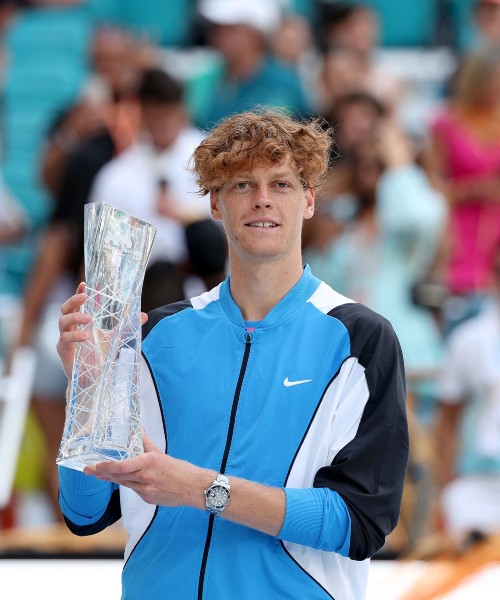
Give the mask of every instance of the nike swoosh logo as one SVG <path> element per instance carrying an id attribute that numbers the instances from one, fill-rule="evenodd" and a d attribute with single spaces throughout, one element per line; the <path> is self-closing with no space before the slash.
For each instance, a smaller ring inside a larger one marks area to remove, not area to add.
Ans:
<path id="1" fill-rule="evenodd" d="M 289 387 L 302 384 L 307 383 L 312 381 L 312 379 L 301 380 L 293 381 L 289 381 L 288 377 L 283 381 L 283 385 L 286 387 Z"/>

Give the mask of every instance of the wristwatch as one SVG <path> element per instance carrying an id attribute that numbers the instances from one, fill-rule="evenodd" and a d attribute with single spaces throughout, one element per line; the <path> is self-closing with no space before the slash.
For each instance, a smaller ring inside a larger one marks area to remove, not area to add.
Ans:
<path id="1" fill-rule="evenodd" d="M 229 503 L 230 497 L 230 485 L 228 477 L 219 473 L 217 477 L 210 486 L 204 491 L 206 510 L 211 514 L 217 514 L 223 511 Z"/>

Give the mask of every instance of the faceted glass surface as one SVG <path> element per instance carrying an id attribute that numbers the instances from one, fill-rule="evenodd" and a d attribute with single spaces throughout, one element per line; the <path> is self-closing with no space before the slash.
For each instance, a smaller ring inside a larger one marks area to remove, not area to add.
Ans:
<path id="1" fill-rule="evenodd" d="M 82 328 L 90 332 L 90 338 L 76 347 L 64 430 L 57 463 L 81 471 L 87 465 L 110 460 L 123 460 L 143 452 L 138 394 L 141 340 L 140 301 L 143 279 L 156 231 L 155 227 L 106 203 L 95 203 L 85 206 L 85 267 L 87 300 L 80 310 L 92 316 L 92 322 Z"/>

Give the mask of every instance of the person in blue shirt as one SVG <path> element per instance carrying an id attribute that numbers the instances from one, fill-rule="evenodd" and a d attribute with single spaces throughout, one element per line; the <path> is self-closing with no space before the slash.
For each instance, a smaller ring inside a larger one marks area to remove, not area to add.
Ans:
<path id="1" fill-rule="evenodd" d="M 122 598 L 256 598 L 364 599 L 370 557 L 379 550 L 397 522 L 408 455 L 408 438 L 403 361 L 399 344 L 388 320 L 343 296 L 315 277 L 301 259 L 302 223 L 313 216 L 316 189 L 327 168 L 332 135 L 317 121 L 296 121 L 276 111 L 240 113 L 225 120 L 204 139 L 194 152 L 193 167 L 201 193 L 209 196 L 212 218 L 222 222 L 228 239 L 230 275 L 221 285 L 197 297 L 156 309 L 144 317 L 140 390 L 144 453 L 124 461 L 99 463 L 78 471 L 60 467 L 60 506 L 72 532 L 88 536 L 121 518 L 128 533 Z M 78 311 L 86 298 L 83 285 L 63 304 L 58 348 L 67 376 L 71 376 L 75 344 L 86 339 L 79 327 L 90 319 Z"/>
<path id="2" fill-rule="evenodd" d="M 245 0 L 205 0 L 199 4 L 200 15 L 207 21 L 207 41 L 221 56 L 224 64 L 204 102 L 198 109 L 198 114 L 194 115 L 195 122 L 203 129 L 211 128 L 223 118 L 235 113 L 250 109 L 257 105 L 289 108 L 297 114 L 305 115 L 311 113 L 311 102 L 303 90 L 299 76 L 293 69 L 272 56 L 267 50 L 267 39 L 279 26 L 281 18 L 277 3 L 267 0 L 258 0 L 250 3 Z"/>

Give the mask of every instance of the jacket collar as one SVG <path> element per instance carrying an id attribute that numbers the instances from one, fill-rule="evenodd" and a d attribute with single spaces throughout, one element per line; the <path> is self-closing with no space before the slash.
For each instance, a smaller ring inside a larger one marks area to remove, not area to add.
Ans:
<path id="1" fill-rule="evenodd" d="M 299 280 L 282 299 L 279 303 L 275 305 L 262 321 L 255 325 L 256 329 L 276 326 L 295 312 L 309 299 L 319 286 L 320 280 L 313 276 L 311 272 L 310 268 L 307 264 L 303 270 L 302 276 Z M 245 327 L 244 319 L 238 306 L 233 299 L 230 289 L 230 277 L 227 277 L 225 281 L 221 284 L 220 293 L 220 299 L 224 312 L 232 323 L 240 327 Z"/>

